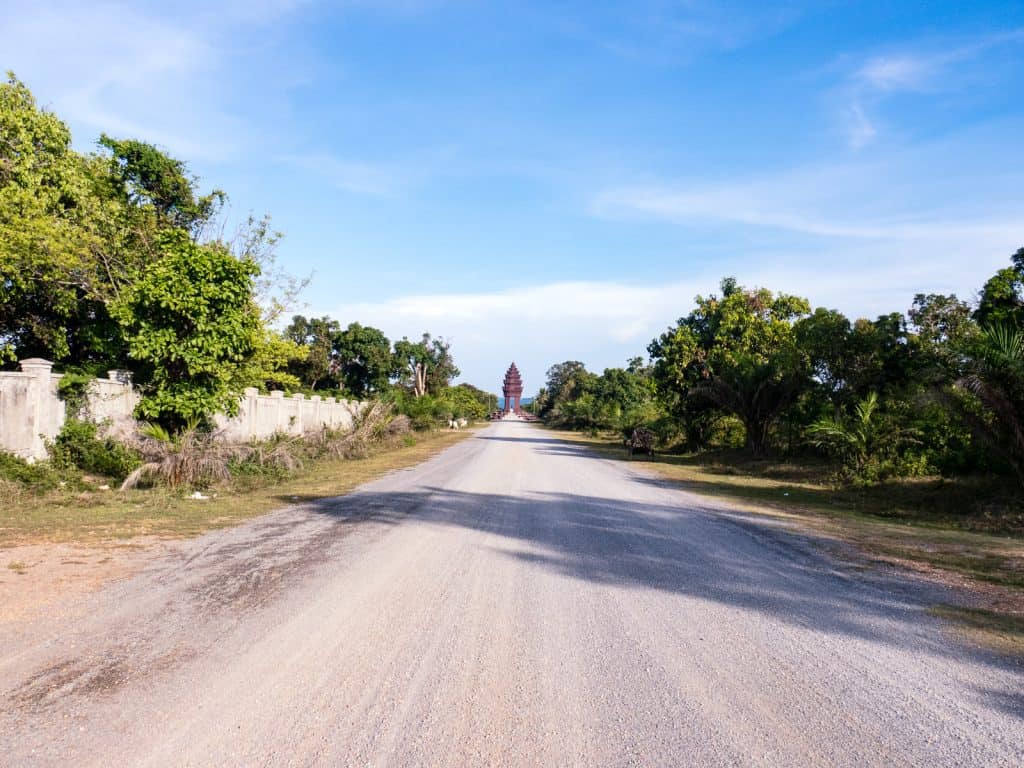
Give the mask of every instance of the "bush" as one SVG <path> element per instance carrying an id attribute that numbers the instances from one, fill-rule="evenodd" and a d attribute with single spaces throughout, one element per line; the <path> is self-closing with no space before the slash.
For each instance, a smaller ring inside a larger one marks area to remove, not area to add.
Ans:
<path id="1" fill-rule="evenodd" d="M 0 451 L 0 481 L 13 484 L 39 492 L 50 490 L 58 487 L 61 479 L 59 474 L 49 463 L 38 463 L 32 464 L 12 454 Z"/>
<path id="2" fill-rule="evenodd" d="M 48 446 L 54 465 L 66 469 L 74 468 L 120 480 L 132 472 L 140 463 L 140 457 L 134 450 L 110 438 L 99 438 L 98 427 L 94 423 L 70 419 L 65 424 L 53 443 Z"/>
<path id="3" fill-rule="evenodd" d="M 407 416 L 413 429 L 419 431 L 429 430 L 443 427 L 453 416 L 451 404 L 446 401 L 427 395 L 412 397 L 404 393 L 396 393 L 394 406 L 398 413 Z"/>

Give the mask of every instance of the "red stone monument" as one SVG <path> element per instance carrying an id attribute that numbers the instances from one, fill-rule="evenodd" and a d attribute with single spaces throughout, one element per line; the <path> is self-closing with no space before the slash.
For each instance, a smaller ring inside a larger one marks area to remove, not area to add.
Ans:
<path id="1" fill-rule="evenodd" d="M 504 398 L 504 406 L 501 414 L 514 413 L 518 415 L 522 415 L 521 404 L 521 399 L 523 390 L 523 386 L 520 374 L 514 362 L 513 362 L 505 375 L 502 391 Z"/>

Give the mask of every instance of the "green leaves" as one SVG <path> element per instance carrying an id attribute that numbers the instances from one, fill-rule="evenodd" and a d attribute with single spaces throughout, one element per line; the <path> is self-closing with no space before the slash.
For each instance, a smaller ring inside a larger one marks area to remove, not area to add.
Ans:
<path id="1" fill-rule="evenodd" d="M 654 378 L 663 401 L 677 413 L 699 424 L 699 411 L 702 405 L 739 418 L 746 428 L 748 448 L 757 455 L 766 451 L 769 429 L 784 409 L 791 404 L 810 381 L 809 359 L 798 347 L 794 324 L 811 311 L 806 299 L 759 289 L 748 289 L 738 286 L 734 279 L 726 278 L 722 283 L 722 297 L 697 297 L 695 309 L 648 347 L 654 363 Z"/>
<path id="2" fill-rule="evenodd" d="M 265 341 L 259 310 L 252 298 L 253 282 L 259 270 L 252 261 L 236 259 L 221 248 L 197 245 L 182 230 L 171 230 L 159 236 L 160 260 L 128 287 L 112 309 L 123 327 L 131 358 L 141 370 L 137 380 L 145 394 L 137 410 L 141 416 L 175 428 L 195 420 L 204 420 L 217 411 L 234 412 L 244 382 L 238 375 L 264 349 Z"/>

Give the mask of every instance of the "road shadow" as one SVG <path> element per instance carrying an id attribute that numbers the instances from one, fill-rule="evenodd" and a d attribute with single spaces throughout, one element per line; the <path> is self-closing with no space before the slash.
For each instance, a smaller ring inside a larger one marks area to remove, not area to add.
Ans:
<path id="1" fill-rule="evenodd" d="M 924 654 L 962 658 L 969 655 L 978 662 L 1020 675 L 1018 663 L 994 654 L 960 646 L 941 636 L 939 621 L 926 614 L 928 606 L 951 599 L 947 589 L 906 580 L 886 573 L 853 574 L 837 570 L 836 563 L 813 539 L 777 524 L 699 504 L 685 507 L 562 493 L 529 494 L 524 497 L 463 492 L 428 486 L 414 492 L 356 493 L 343 498 L 311 500 L 305 505 L 315 513 L 331 516 L 343 525 L 367 519 L 394 525 L 412 516 L 420 523 L 486 532 L 500 535 L 498 554 L 576 579 L 618 587 L 653 590 L 710 601 L 806 629 L 870 641 Z M 983 695 L 990 706 L 1024 719 L 1024 702 L 1017 692 L 991 690 Z M 565 452 L 580 451 L 570 445 Z"/>

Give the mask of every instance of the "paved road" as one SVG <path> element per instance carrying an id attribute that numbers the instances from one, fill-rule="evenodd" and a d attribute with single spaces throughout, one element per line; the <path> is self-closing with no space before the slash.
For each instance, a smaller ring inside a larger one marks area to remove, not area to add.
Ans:
<path id="1" fill-rule="evenodd" d="M 393 474 L 348 497 L 293 507 L 183 545 L 178 554 L 88 598 L 76 619 L 29 626 L 0 636 L 0 764 L 99 766 L 655 766 L 1024 766 L 1024 672 L 952 643 L 923 608 L 943 595 L 894 575 L 858 570 L 832 559 L 808 539 L 659 483 L 640 468 L 595 458 L 524 423 L 500 423 L 415 469 Z"/>

